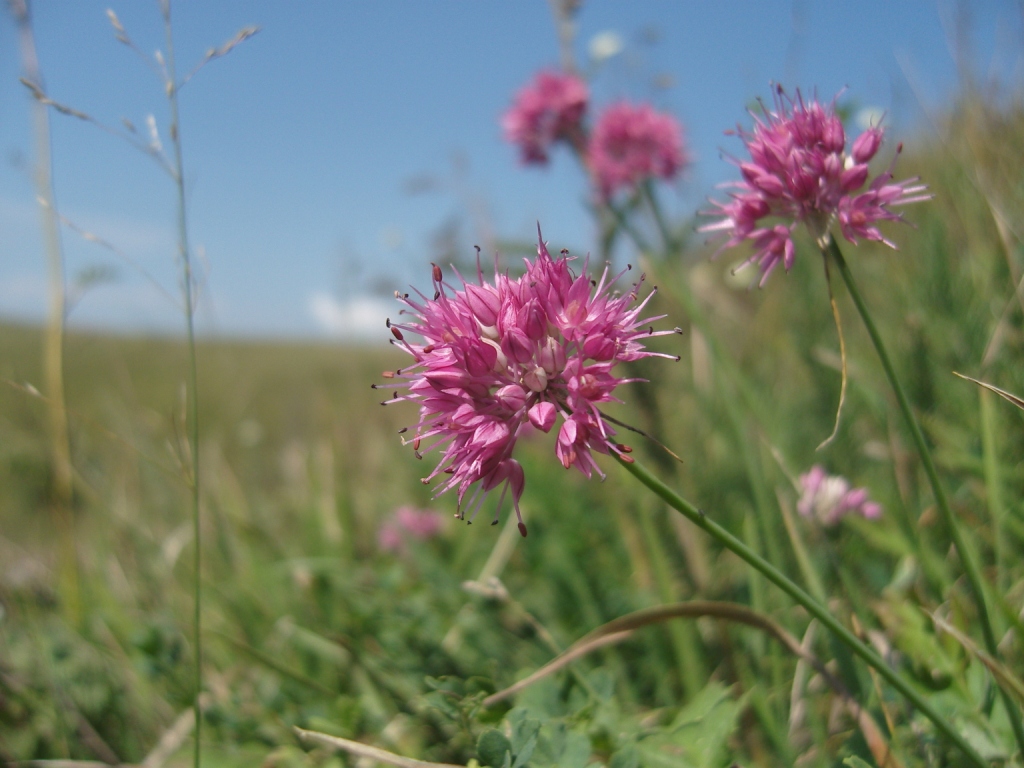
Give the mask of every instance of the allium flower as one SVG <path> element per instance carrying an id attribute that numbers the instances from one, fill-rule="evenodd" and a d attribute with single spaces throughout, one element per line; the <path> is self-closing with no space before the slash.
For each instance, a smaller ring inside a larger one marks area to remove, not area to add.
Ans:
<path id="1" fill-rule="evenodd" d="M 844 238 L 856 245 L 859 239 L 879 241 L 894 249 L 895 245 L 881 234 L 875 223 L 884 220 L 903 220 L 889 208 L 931 199 L 917 177 L 893 183 L 893 169 L 903 144 L 898 145 L 891 165 L 868 185 L 869 163 L 882 145 L 883 131 L 879 126 L 868 128 L 854 142 L 847 153 L 844 126 L 835 112 L 835 100 L 826 106 L 813 99 L 806 103 L 798 90 L 794 101 L 779 87 L 775 90 L 774 112 L 762 105 L 763 116 L 750 112 L 755 121 L 752 132 L 736 128 L 750 155 L 749 162 L 734 160 L 745 180 L 726 185 L 734 190 L 727 202 L 711 201 L 714 208 L 701 213 L 721 219 L 701 227 L 700 231 L 723 231 L 729 236 L 718 252 L 751 240 L 755 253 L 744 265 L 757 261 L 762 271 L 761 285 L 780 262 L 789 270 L 796 255 L 792 238 L 796 226 L 803 222 L 819 243 L 826 243 L 832 224 L 837 220 Z"/>
<path id="2" fill-rule="evenodd" d="M 435 511 L 415 508 L 410 506 L 400 506 L 381 527 L 378 532 L 378 545 L 381 550 L 393 552 L 399 552 L 404 549 L 408 538 L 423 540 L 432 538 L 440 532 L 442 525 L 443 517 Z"/>
<path id="3" fill-rule="evenodd" d="M 552 144 L 559 139 L 577 143 L 582 136 L 581 122 L 587 105 L 588 93 L 587 86 L 582 80 L 572 75 L 541 71 L 533 82 L 519 91 L 512 107 L 506 112 L 501 121 L 507 140 L 520 148 L 522 162 L 544 164 L 548 162 L 548 153 Z"/>
<path id="4" fill-rule="evenodd" d="M 651 356 L 679 358 L 645 350 L 643 340 L 680 331 L 655 331 L 649 323 L 662 317 L 639 318 L 653 291 L 638 302 L 641 278 L 626 295 L 612 292 L 607 267 L 595 283 L 588 274 L 586 262 L 579 277 L 572 273 L 566 253 L 554 260 L 540 239 L 536 261 L 526 260 L 526 273 L 515 279 L 495 268 L 494 283 L 485 282 L 478 264 L 477 282 L 463 281 L 460 289 L 446 282 L 438 265 L 433 267 L 434 295 L 396 295 L 408 308 L 412 320 L 399 324 L 388 322 L 397 344 L 415 359 L 410 367 L 383 374 L 385 378 L 402 380 L 378 387 L 401 389 L 386 404 L 410 400 L 421 407 L 411 442 L 417 458 L 434 449 L 443 453 L 439 463 L 422 482 L 442 478 L 434 496 L 456 489 L 460 519 L 474 519 L 489 491 L 502 486 L 494 523 L 509 489 L 523 537 L 527 532 L 518 506 L 524 489 L 524 471 L 512 454 L 519 435 L 532 428 L 548 433 L 558 424 L 555 454 L 566 469 L 574 465 L 589 477 L 594 471 L 603 476 L 591 453 L 614 453 L 627 460 L 630 449 L 613 441 L 615 431 L 598 409 L 601 404 L 617 400 L 612 393 L 619 384 L 635 380 L 613 376 L 615 364 Z M 422 336 L 422 343 L 411 342 L 406 335 Z"/>
<path id="5" fill-rule="evenodd" d="M 868 499 L 868 491 L 864 488 L 851 488 L 849 482 L 841 476 L 828 475 L 820 465 L 814 465 L 809 472 L 800 476 L 800 483 L 802 494 L 797 507 L 799 513 L 805 517 L 815 517 L 824 527 L 836 526 L 844 515 L 854 512 L 870 519 L 879 517 L 882 512 L 882 506 Z"/>
<path id="6" fill-rule="evenodd" d="M 632 187 L 647 178 L 656 177 L 667 180 L 673 178 L 689 160 L 683 146 L 681 127 L 672 116 L 658 112 L 647 105 L 634 106 L 623 101 L 608 108 L 599 118 L 589 142 L 588 159 L 601 194 L 607 199 L 620 189 Z"/>

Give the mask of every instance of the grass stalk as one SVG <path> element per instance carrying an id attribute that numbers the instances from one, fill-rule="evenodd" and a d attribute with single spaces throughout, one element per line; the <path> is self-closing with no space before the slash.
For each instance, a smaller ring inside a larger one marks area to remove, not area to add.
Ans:
<path id="1" fill-rule="evenodd" d="M 78 562 L 73 507 L 73 479 L 63 365 L 63 351 L 66 297 L 64 260 L 52 179 L 52 153 L 48 106 L 34 97 L 32 108 L 33 129 L 35 148 L 34 183 L 41 216 L 41 225 L 48 272 L 46 325 L 43 343 L 43 368 L 50 436 L 50 452 L 53 475 L 52 501 L 60 550 L 58 573 L 59 592 L 72 625 L 77 627 L 82 615 L 78 574 Z M 43 85 L 28 4 L 23 0 L 11 0 L 10 6 L 18 26 L 25 79 L 42 90 Z"/>
<path id="2" fill-rule="evenodd" d="M 877 670 L 880 675 L 928 718 L 936 728 L 960 749 L 974 766 L 985 768 L 987 764 L 970 743 L 947 722 L 910 683 L 888 665 L 878 654 L 859 639 L 830 613 L 826 608 L 774 566 L 759 555 L 738 538 L 662 482 L 641 464 L 635 461 L 624 461 L 619 457 L 619 463 L 651 491 L 762 574 L 816 618 L 868 665 Z"/>
<path id="3" fill-rule="evenodd" d="M 986 650 L 995 658 L 999 658 L 996 637 L 988 610 L 983 579 L 976 560 L 964 537 L 950 506 L 929 448 L 877 328 L 865 303 L 840 249 L 834 238 L 830 238 L 824 254 L 834 260 L 863 321 L 881 362 L 909 429 L 925 470 L 938 508 L 962 563 L 967 580 L 974 594 Z M 1000 687 L 1000 694 L 1020 750 L 1024 755 L 1024 727 L 1019 710 L 1008 693 Z"/>
<path id="4" fill-rule="evenodd" d="M 698 635 L 693 626 L 674 622 L 667 627 L 675 656 L 684 696 L 689 699 L 696 695 L 706 684 L 704 656 Z M 639 518 L 660 601 L 664 604 L 674 603 L 679 599 L 676 586 L 673 582 L 668 561 L 668 554 L 662 544 L 662 538 L 655 526 L 654 510 L 645 506 L 639 510 Z"/>
<path id="5" fill-rule="evenodd" d="M 1004 532 L 1005 506 L 1002 491 L 1001 469 L 998 454 L 998 427 L 994 410 L 993 393 L 983 388 L 979 388 L 979 399 L 982 445 L 983 451 L 983 467 L 988 505 L 991 518 L 993 549 L 996 568 L 995 587 L 1001 592 L 1005 587 L 1005 549 Z"/>
<path id="6" fill-rule="evenodd" d="M 166 91 L 170 112 L 170 137 L 173 149 L 173 177 L 176 189 L 178 252 L 182 264 L 188 358 L 187 415 L 191 465 L 191 505 L 194 545 L 193 559 L 194 591 L 193 641 L 195 648 L 194 706 L 195 732 L 193 765 L 199 768 L 201 761 L 201 734 L 202 716 L 200 700 L 203 685 L 201 632 L 202 606 L 201 571 L 200 467 L 199 454 L 198 378 L 194 322 L 193 274 L 188 235 L 178 91 L 179 87 L 176 74 L 173 36 L 169 0 L 161 0 L 160 6 L 164 22 L 167 51 L 167 68 Z"/>

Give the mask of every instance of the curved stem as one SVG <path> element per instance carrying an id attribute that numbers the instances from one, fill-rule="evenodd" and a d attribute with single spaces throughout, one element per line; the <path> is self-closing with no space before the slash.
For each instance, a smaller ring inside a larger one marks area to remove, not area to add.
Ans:
<path id="1" fill-rule="evenodd" d="M 628 462 L 616 457 L 620 464 L 642 483 L 668 504 L 756 569 L 808 611 L 915 706 L 979 768 L 986 768 L 986 763 L 973 747 L 906 681 L 875 652 L 838 621 L 828 610 L 779 570 L 727 530 L 662 482 L 637 461 Z"/>
<path id="2" fill-rule="evenodd" d="M 912 436 L 926 473 L 938 508 L 963 565 L 964 571 L 975 597 L 982 633 L 987 650 L 995 659 L 999 656 L 997 642 L 987 607 L 983 579 L 973 553 L 968 546 L 950 506 L 944 489 L 941 483 L 929 448 L 887 352 L 880 334 L 867 308 L 840 249 L 834 238 L 830 238 L 825 255 L 834 259 L 867 330 L 881 362 Z M 1024 755 L 1024 727 L 1019 710 L 1006 691 L 1000 686 L 1000 694 L 1020 750 Z"/>

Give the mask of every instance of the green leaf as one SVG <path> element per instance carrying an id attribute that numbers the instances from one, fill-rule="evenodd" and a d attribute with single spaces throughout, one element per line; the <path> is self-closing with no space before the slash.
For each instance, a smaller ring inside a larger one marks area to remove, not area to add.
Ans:
<path id="1" fill-rule="evenodd" d="M 856 755 L 852 755 L 845 758 L 842 765 L 852 768 L 872 768 L 872 766 L 862 758 Z"/>
<path id="2" fill-rule="evenodd" d="M 503 733 L 495 729 L 489 729 L 480 734 L 477 744 L 477 755 L 482 765 L 498 768 L 505 764 L 506 758 L 512 751 L 512 745 Z"/>
<path id="3" fill-rule="evenodd" d="M 696 695 L 679 714 L 670 726 L 640 742 L 643 764 L 649 768 L 676 768 L 683 765 L 699 768 L 712 768 L 717 765 L 727 741 L 735 729 L 738 717 L 745 705 L 743 699 L 733 699 L 729 689 L 717 682 L 712 682 Z"/>
<path id="4" fill-rule="evenodd" d="M 631 744 L 624 747 L 613 754 L 609 763 L 609 768 L 640 768 L 641 764 L 641 756 L 640 752 L 635 745 Z"/>

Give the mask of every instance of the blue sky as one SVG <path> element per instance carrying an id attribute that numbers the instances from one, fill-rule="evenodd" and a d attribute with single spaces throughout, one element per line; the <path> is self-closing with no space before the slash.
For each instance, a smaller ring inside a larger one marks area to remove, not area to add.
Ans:
<path id="1" fill-rule="evenodd" d="M 198 320 L 203 334 L 275 337 L 359 335 L 380 322 L 379 299 L 392 289 L 428 282 L 432 239 L 445 222 L 461 217 L 466 245 L 530 239 L 538 220 L 551 243 L 585 252 L 594 242 L 583 177 L 567 153 L 557 153 L 548 169 L 522 168 L 497 123 L 516 91 L 541 68 L 558 66 L 557 40 L 547 0 L 483 2 L 180 0 L 172 8 L 179 71 L 250 24 L 263 31 L 200 72 L 181 92 L 190 231 L 204 277 Z M 648 99 L 683 122 L 694 163 L 684 180 L 663 191 L 677 215 L 692 215 L 716 183 L 734 176 L 718 150 L 740 151 L 737 140 L 722 133 L 746 118 L 743 107 L 775 81 L 828 97 L 845 87 L 855 105 L 883 110 L 893 138 L 913 139 L 955 92 L 954 30 L 968 28 L 976 71 L 1019 85 L 1022 31 L 1020 6 L 1010 0 L 971 3 L 968 26 L 951 2 L 694 2 L 591 0 L 579 12 L 575 54 L 585 67 L 592 37 L 611 30 L 623 38 L 625 50 L 593 71 L 592 94 L 596 108 L 619 98 Z M 68 319 L 72 326 L 175 334 L 181 327 L 172 184 L 151 160 L 122 141 L 73 119 L 51 115 L 55 187 L 59 210 L 70 222 L 118 246 L 130 262 L 65 229 L 63 238 L 69 284 L 90 270 L 105 270 L 114 276 L 75 296 Z M 165 46 L 158 4 L 141 0 L 36 0 L 33 5 L 35 35 L 49 95 L 115 127 L 124 116 L 142 130 L 152 113 L 166 145 L 167 108 L 157 77 L 137 55 L 115 41 L 105 11 L 112 7 L 137 45 L 149 54 Z M 0 317 L 38 321 L 45 309 L 45 267 L 31 177 L 32 140 L 15 25 L 5 12 L 0 27 Z M 409 186 L 431 179 L 431 191 L 411 195 Z M 665 75 L 672 87 L 656 88 L 652 82 Z"/>

